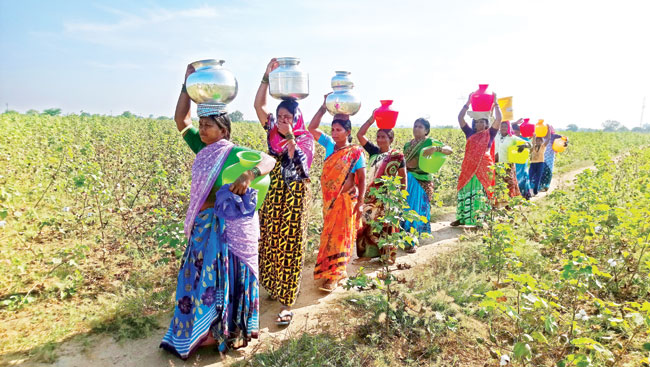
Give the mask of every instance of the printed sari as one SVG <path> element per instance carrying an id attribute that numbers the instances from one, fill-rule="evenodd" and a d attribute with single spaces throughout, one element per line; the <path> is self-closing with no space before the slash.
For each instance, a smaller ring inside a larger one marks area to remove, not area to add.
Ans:
<path id="1" fill-rule="evenodd" d="M 355 164 L 362 156 L 362 147 L 351 145 L 334 152 L 325 160 L 321 178 L 321 185 L 323 200 L 323 229 L 320 239 L 320 247 L 314 271 L 314 279 L 324 279 L 336 281 L 346 276 L 346 266 L 350 257 L 351 247 L 354 242 L 357 229 L 357 219 L 354 210 L 357 200 L 357 196 L 348 192 L 342 192 L 343 187 Z"/>
<path id="2" fill-rule="evenodd" d="M 458 193 L 456 219 L 463 225 L 478 225 L 482 220 L 484 211 L 490 207 L 490 202 L 493 197 L 492 189 L 495 183 L 494 172 L 490 167 L 494 164 L 494 157 L 493 144 L 491 148 L 491 141 L 489 128 L 481 132 L 475 133 L 468 138 L 466 143 L 464 160 L 463 161 L 457 187 Z"/>
<path id="3" fill-rule="evenodd" d="M 357 235 L 356 245 L 357 245 L 357 257 L 373 258 L 381 256 L 385 256 L 390 261 L 395 261 L 396 253 L 394 246 L 384 246 L 379 250 L 378 243 L 382 235 L 389 235 L 397 232 L 400 228 L 385 225 L 379 233 L 374 232 L 370 223 L 383 215 L 383 210 L 381 204 L 373 195 L 367 193 L 364 203 L 364 208 L 361 219 L 362 223 Z M 369 162 L 369 171 L 368 176 L 371 177 L 371 182 L 368 188 L 368 193 L 372 187 L 378 188 L 381 184 L 374 181 L 383 176 L 397 176 L 400 164 L 404 159 L 404 155 L 395 150 L 371 156 Z"/>
<path id="4" fill-rule="evenodd" d="M 410 208 L 414 210 L 421 216 L 427 217 L 427 223 L 420 221 L 404 222 L 400 225 L 407 233 L 412 227 L 419 233 L 430 233 L 430 214 L 431 208 L 430 203 L 433 197 L 434 193 L 433 174 L 422 171 L 419 167 L 407 169 L 407 190 L 409 194 L 407 198 L 407 202 Z M 408 162 L 413 159 L 418 159 L 420 151 L 434 144 L 443 144 L 430 138 L 426 138 L 419 141 L 414 139 L 404 145 L 404 149 L 405 161 Z"/>
<path id="5" fill-rule="evenodd" d="M 309 170 L 313 160 L 314 143 L 312 135 L 306 130 L 301 110 L 296 107 L 293 123 L 293 132 L 295 136 L 296 146 L 293 158 L 290 158 L 286 146 L 287 140 L 280 135 L 277 122 L 272 114 L 268 114 L 268 122 L 266 126 L 269 153 L 278 160 L 270 175 L 271 183 L 264 203 L 259 212 L 261 233 L 259 248 L 260 274 L 260 283 L 268 291 L 269 295 L 285 306 L 291 306 L 295 303 L 300 287 L 304 258 L 304 246 L 307 225 L 304 213 L 309 194 Z"/>
<path id="6" fill-rule="evenodd" d="M 232 194 L 225 184 L 216 194 L 215 208 L 200 209 L 213 188 L 234 145 L 230 141 L 222 140 L 205 147 L 198 152 L 192 168 L 192 181 L 189 206 L 185 226 L 188 241 L 177 278 L 176 304 L 170 325 L 159 346 L 183 359 L 187 359 L 211 334 L 222 352 L 230 348 L 246 347 L 251 338 L 257 338 L 259 330 L 259 304 L 257 264 L 257 241 L 259 237 L 259 223 L 255 209 L 256 199 L 255 191 L 249 188 L 243 196 Z"/>

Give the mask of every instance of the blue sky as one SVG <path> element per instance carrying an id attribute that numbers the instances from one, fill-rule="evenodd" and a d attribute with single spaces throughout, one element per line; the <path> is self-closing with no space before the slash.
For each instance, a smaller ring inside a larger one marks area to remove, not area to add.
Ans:
<path id="1" fill-rule="evenodd" d="M 145 116 L 172 115 L 187 63 L 206 58 L 226 59 L 225 66 L 235 73 L 240 85 L 239 95 L 229 109 L 242 111 L 246 119 L 254 119 L 253 98 L 268 60 L 276 55 L 301 57 L 303 69 L 310 73 L 311 95 L 301 103 L 303 113 L 310 118 L 322 101 L 322 95 L 331 90 L 329 82 L 334 70 L 349 70 L 362 100 L 362 109 L 352 120 L 361 124 L 382 99 L 394 99 L 400 125 L 411 125 L 415 118 L 426 115 L 434 125 L 452 125 L 468 94 L 484 82 L 500 96 L 514 96 L 515 117 L 542 118 L 558 127 L 573 123 L 586 127 L 598 127 L 607 119 L 617 120 L 629 127 L 639 126 L 643 97 L 647 97 L 644 123 L 650 122 L 650 58 L 649 1 L 551 0 L 543 1 L 511 0 L 468 1 L 255 1 L 0 1 L 0 104 L 19 111 L 60 107 L 66 113 L 121 113 L 126 110 Z"/>

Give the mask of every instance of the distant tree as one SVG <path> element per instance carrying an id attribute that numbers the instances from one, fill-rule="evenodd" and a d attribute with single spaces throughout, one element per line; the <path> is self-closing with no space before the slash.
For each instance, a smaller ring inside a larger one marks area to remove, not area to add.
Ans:
<path id="1" fill-rule="evenodd" d="M 55 116 L 57 116 L 61 114 L 61 109 L 59 108 L 51 108 L 49 109 L 45 109 L 43 112 L 44 115 Z"/>
<path id="2" fill-rule="evenodd" d="M 244 121 L 243 117 L 243 113 L 237 110 L 229 114 L 231 121 L 235 122 Z"/>
<path id="3" fill-rule="evenodd" d="M 129 118 L 133 118 L 136 116 L 129 111 L 125 111 L 119 116 L 122 117 Z"/>
<path id="4" fill-rule="evenodd" d="M 569 124 L 566 129 L 567 131 L 571 131 L 576 132 L 580 129 L 579 128 L 576 124 Z"/>
<path id="5" fill-rule="evenodd" d="M 10 110 L 8 109 L 4 111 L 3 114 L 18 114 L 18 112 L 14 110 Z"/>
<path id="6" fill-rule="evenodd" d="M 170 118 L 166 116 L 160 116 L 156 118 L 158 119 L 156 120 L 167 120 Z"/>
<path id="7" fill-rule="evenodd" d="M 629 131 L 629 129 L 625 126 L 623 125 L 616 131 L 625 132 Z"/>
<path id="8" fill-rule="evenodd" d="M 610 132 L 616 131 L 620 129 L 622 125 L 620 122 L 613 120 L 607 120 L 602 124 L 603 128 L 603 131 Z"/>
<path id="9" fill-rule="evenodd" d="M 25 112 L 26 115 L 39 115 L 40 113 L 40 112 L 34 109 L 31 109 Z"/>
<path id="10" fill-rule="evenodd" d="M 91 115 L 90 113 L 83 111 L 81 111 L 80 116 L 85 117 L 90 117 Z"/>

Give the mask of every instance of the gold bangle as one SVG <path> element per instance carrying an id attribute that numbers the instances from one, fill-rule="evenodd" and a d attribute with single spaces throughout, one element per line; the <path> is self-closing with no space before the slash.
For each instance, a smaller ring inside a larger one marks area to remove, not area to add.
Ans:
<path id="1" fill-rule="evenodd" d="M 268 84 L 269 84 L 269 76 L 265 74 L 262 79 L 261 82 L 261 83 Z"/>

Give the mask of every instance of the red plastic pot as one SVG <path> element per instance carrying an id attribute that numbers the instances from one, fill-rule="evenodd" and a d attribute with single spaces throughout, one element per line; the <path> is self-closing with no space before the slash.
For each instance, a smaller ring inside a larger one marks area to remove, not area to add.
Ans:
<path id="1" fill-rule="evenodd" d="M 520 125 L 520 131 L 522 136 L 527 138 L 532 137 L 535 131 L 535 125 L 530 123 L 529 122 L 530 118 L 527 118 L 523 120 L 525 121 Z"/>
<path id="2" fill-rule="evenodd" d="M 473 93 L 470 100 L 473 111 L 481 112 L 486 111 L 490 111 L 494 102 L 494 95 L 486 93 L 487 87 L 488 89 L 488 84 L 479 84 L 479 89 Z"/>
<path id="3" fill-rule="evenodd" d="M 391 105 L 393 102 L 393 100 L 380 100 L 381 106 L 374 112 L 374 117 L 377 123 L 378 128 L 383 129 L 392 129 L 395 127 L 397 118 L 399 112 L 391 109 Z"/>

